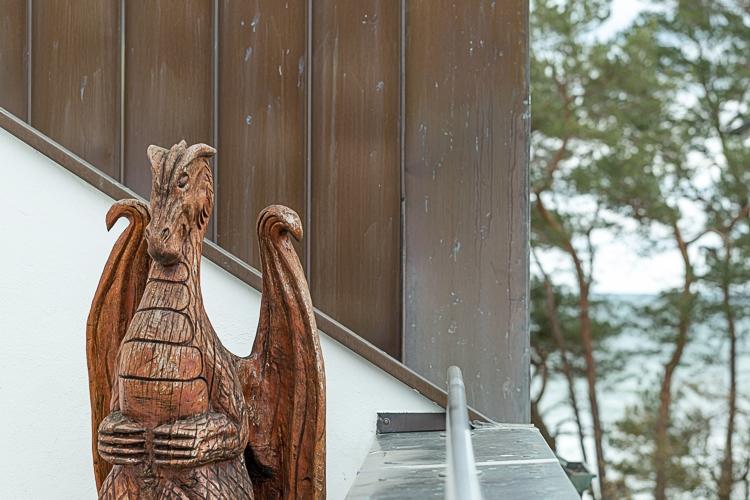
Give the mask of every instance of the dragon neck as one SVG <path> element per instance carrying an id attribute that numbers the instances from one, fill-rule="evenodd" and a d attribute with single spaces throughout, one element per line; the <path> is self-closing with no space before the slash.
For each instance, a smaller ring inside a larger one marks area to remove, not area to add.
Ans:
<path id="1" fill-rule="evenodd" d="M 193 241 L 191 237 L 183 246 L 183 253 L 179 260 L 175 263 L 166 266 L 157 261 L 153 261 L 148 276 L 148 281 L 165 281 L 184 284 L 188 288 L 190 297 L 190 303 L 187 313 L 192 316 L 199 316 L 203 309 L 202 293 L 200 283 L 200 274 L 202 241 Z"/>

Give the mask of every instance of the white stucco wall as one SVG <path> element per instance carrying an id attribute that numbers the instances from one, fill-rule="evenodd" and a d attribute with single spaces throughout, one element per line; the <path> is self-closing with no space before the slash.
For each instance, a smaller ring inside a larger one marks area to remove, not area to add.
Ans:
<path id="1" fill-rule="evenodd" d="M 121 222 L 108 234 L 103 220 L 112 200 L 0 128 L 0 232 L 3 243 L 0 248 L 0 499 L 76 499 L 95 498 L 90 451 L 89 408 L 85 350 L 85 324 L 90 302 L 109 251 L 126 222 Z M 439 411 L 434 404 L 324 335 L 322 342 L 327 375 L 328 489 L 329 499 L 343 498 L 371 445 L 378 411 Z M 248 354 L 258 319 L 259 293 L 205 259 L 203 265 L 203 287 L 206 310 L 223 342 L 236 354 Z"/>

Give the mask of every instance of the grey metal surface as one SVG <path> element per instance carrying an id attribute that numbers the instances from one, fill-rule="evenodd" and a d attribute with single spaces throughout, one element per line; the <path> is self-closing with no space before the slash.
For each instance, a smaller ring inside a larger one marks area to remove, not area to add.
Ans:
<path id="1" fill-rule="evenodd" d="M 447 439 L 446 448 L 446 499 L 451 500 L 481 500 L 482 496 L 477 478 L 478 474 L 476 467 L 466 400 L 465 388 L 460 368 L 451 365 L 448 369 L 448 405 L 446 413 L 446 435 Z"/>
<path id="2" fill-rule="evenodd" d="M 537 429 L 530 425 L 490 424 L 474 428 L 471 432 L 481 490 L 486 500 L 495 499 L 529 500 L 533 499 L 556 500 L 573 500 L 579 497 L 554 455 L 542 438 Z M 416 433 L 386 434 L 378 435 L 348 495 L 348 499 L 417 499 L 445 498 L 446 451 L 446 436 L 444 432 L 420 432 Z"/>

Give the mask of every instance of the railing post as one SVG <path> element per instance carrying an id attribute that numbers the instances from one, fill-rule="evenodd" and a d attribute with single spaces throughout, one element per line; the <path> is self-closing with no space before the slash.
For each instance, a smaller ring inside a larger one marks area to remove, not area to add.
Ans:
<path id="1" fill-rule="evenodd" d="M 456 365 L 448 368 L 448 406 L 446 412 L 446 434 L 447 438 L 446 461 L 447 472 L 446 477 L 446 499 L 451 500 L 481 500 L 482 496 L 478 480 L 470 429 L 464 384 L 461 371 Z"/>

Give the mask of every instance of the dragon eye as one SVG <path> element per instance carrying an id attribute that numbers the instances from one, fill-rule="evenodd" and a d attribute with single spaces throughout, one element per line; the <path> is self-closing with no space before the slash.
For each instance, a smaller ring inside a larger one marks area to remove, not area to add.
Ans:
<path id="1" fill-rule="evenodd" d="M 183 188 L 187 185 L 189 178 L 188 174 L 186 173 L 182 173 L 178 179 L 177 181 L 177 185 L 179 188 Z"/>

